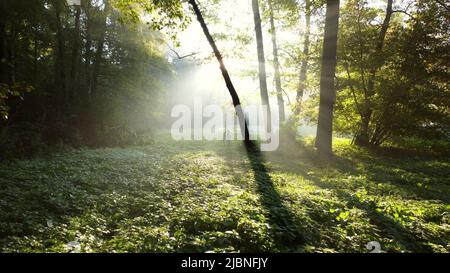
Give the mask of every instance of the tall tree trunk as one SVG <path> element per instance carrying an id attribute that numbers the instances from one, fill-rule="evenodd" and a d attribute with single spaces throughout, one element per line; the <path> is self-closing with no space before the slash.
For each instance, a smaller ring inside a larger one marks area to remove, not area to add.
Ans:
<path id="1" fill-rule="evenodd" d="M 267 79 L 265 61 L 264 48 L 262 31 L 261 18 L 259 8 L 259 0 L 252 0 L 252 7 L 254 16 L 255 30 L 257 45 L 257 51 L 259 66 L 259 73 L 260 93 L 261 97 L 262 105 L 267 106 L 268 114 L 266 122 L 268 130 L 270 130 L 271 120 L 271 116 L 267 84 Z"/>
<path id="2" fill-rule="evenodd" d="M 80 46 L 80 22 L 81 8 L 79 5 L 75 5 L 76 12 L 75 15 L 75 24 L 73 46 L 71 60 L 70 82 L 69 103 L 73 101 L 73 99 L 76 87 L 78 86 L 77 81 L 78 69 L 80 62 L 79 58 Z"/>
<path id="3" fill-rule="evenodd" d="M 274 13 L 272 0 L 268 0 L 269 7 L 269 11 L 271 30 L 272 42 L 274 62 L 274 68 L 275 82 L 277 95 L 278 107 L 279 111 L 280 121 L 285 121 L 285 107 L 282 90 L 281 79 L 280 66 L 279 59 L 277 42 L 276 29 L 274 19 Z"/>
<path id="4" fill-rule="evenodd" d="M 233 102 L 239 121 L 241 127 L 241 131 L 246 142 L 250 142 L 250 139 L 247 122 L 245 116 L 241 107 L 241 103 L 239 97 L 233 84 L 230 76 L 224 64 L 222 56 L 206 24 L 199 8 L 195 0 L 188 0 L 193 9 L 205 35 L 209 43 L 212 48 L 216 58 L 219 63 L 221 72 Z"/>
<path id="5" fill-rule="evenodd" d="M 315 146 L 317 147 L 318 151 L 324 154 L 331 155 L 332 153 L 332 133 L 333 111 L 336 95 L 335 91 L 334 78 L 336 70 L 337 45 L 337 41 L 339 18 L 339 0 L 327 0 L 327 5 L 325 27 L 323 49 L 320 88 L 320 101 L 318 123 L 317 134 Z"/>
<path id="6" fill-rule="evenodd" d="M 85 53 L 84 57 L 85 61 L 84 68 L 84 80 L 86 92 L 85 94 L 85 98 L 89 101 L 91 101 L 91 95 L 90 97 L 91 92 L 90 87 L 91 89 L 91 64 L 92 52 L 91 54 L 92 41 L 91 28 L 92 30 L 91 7 L 91 0 L 85 0 L 84 3 L 84 8 L 86 16 L 86 34 Z"/>
<path id="7" fill-rule="evenodd" d="M 386 13 L 379 36 L 376 47 L 375 58 L 374 64 L 370 70 L 367 88 L 367 98 L 365 102 L 364 109 L 361 118 L 361 124 L 360 129 L 358 133 L 355 138 L 355 144 L 359 146 L 370 146 L 370 122 L 372 117 L 373 111 L 370 104 L 371 99 L 375 94 L 375 87 L 376 75 L 379 69 L 385 64 L 385 59 L 382 55 L 386 36 L 390 23 L 393 12 L 393 0 L 388 0 L 387 4 Z"/>
<path id="8" fill-rule="evenodd" d="M 33 28 L 34 30 L 34 39 L 33 43 L 34 45 L 33 52 L 34 50 L 33 71 L 34 75 L 33 76 L 33 81 L 35 85 L 36 85 L 39 78 L 38 61 L 39 46 L 38 37 L 38 30 L 37 28 Z"/>
<path id="9" fill-rule="evenodd" d="M 5 21 L 6 19 L 4 17 L 3 12 L 1 12 L 0 15 L 0 83 L 6 83 L 6 73 L 7 69 L 6 68 L 6 26 Z M 6 11 L 6 2 L 4 1 L 0 1 L 0 11 Z"/>
<path id="10" fill-rule="evenodd" d="M 109 2 L 108 0 L 104 0 L 104 9 L 103 13 L 104 15 L 102 28 L 101 33 L 101 35 L 98 42 L 95 56 L 93 72 L 92 73 L 92 82 L 91 93 L 92 97 L 95 97 L 97 93 L 98 87 L 98 81 L 100 73 L 100 68 L 104 51 L 105 40 L 106 36 L 107 25 L 107 21 L 109 9 Z"/>
<path id="11" fill-rule="evenodd" d="M 296 100 L 297 100 L 296 114 L 298 115 L 301 110 L 301 105 L 306 87 L 307 75 L 308 70 L 309 54 L 310 43 L 311 21 L 311 4 L 310 0 L 306 0 L 305 11 L 305 25 L 306 29 L 304 37 L 303 55 L 299 77 L 299 83 L 297 91 L 297 96 Z"/>
<path id="12" fill-rule="evenodd" d="M 7 65 L 6 61 L 7 55 L 7 44 L 5 24 L 3 21 L 0 21 L 0 83 L 6 84 L 8 82 L 7 77 Z"/>
<path id="13" fill-rule="evenodd" d="M 17 36 L 16 30 L 16 26 L 14 22 L 11 25 L 10 33 L 9 34 L 9 38 L 7 35 L 7 68 L 8 82 L 10 86 L 14 86 L 16 82 L 16 34 Z"/>
<path id="14" fill-rule="evenodd" d="M 66 98 L 67 92 L 66 85 L 65 62 L 65 53 L 64 38 L 62 24 L 61 19 L 61 15 L 62 5 L 64 5 L 63 1 L 54 0 L 54 4 L 56 21 L 56 37 L 57 41 L 56 74 L 56 88 L 61 88 L 57 96 L 57 102 L 59 106 L 63 105 Z"/>

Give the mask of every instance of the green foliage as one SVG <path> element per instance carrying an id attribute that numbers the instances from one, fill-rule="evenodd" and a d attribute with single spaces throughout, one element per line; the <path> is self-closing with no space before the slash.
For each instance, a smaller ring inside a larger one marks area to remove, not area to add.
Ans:
<path id="1" fill-rule="evenodd" d="M 152 1 L 144 0 L 113 0 L 113 6 L 121 11 L 121 17 L 118 19 L 123 23 L 136 23 L 141 21 L 141 15 L 146 14 L 147 23 L 153 30 L 157 31 L 165 29 L 166 33 L 170 33 L 171 38 L 175 39 L 177 32 L 181 29 L 185 28 L 190 21 L 190 18 L 185 15 L 183 10 L 182 1 L 178 0 L 150 0 Z"/>
<path id="2" fill-rule="evenodd" d="M 0 120 L 8 120 L 9 116 L 8 117 L 8 112 L 10 109 L 7 104 L 7 100 L 12 98 L 14 97 L 18 97 L 22 100 L 25 93 L 30 92 L 34 89 L 33 88 L 32 86 L 16 83 L 15 84 L 11 86 L 7 84 L 1 83 L 0 84 Z"/>
<path id="3" fill-rule="evenodd" d="M 68 151 L 45 157 L 2 164 L 0 171 L 0 251 L 5 252 L 269 252 L 367 252 L 366 243 L 379 240 L 385 252 L 447 252 L 449 239 L 449 162 L 446 158 L 430 157 L 406 159 L 402 156 L 385 156 L 350 146 L 348 141 L 336 140 L 336 158 L 331 161 L 325 160 L 312 153 L 308 145 L 296 152 L 264 154 L 262 159 L 253 154 L 250 159 L 240 144 L 197 142 L 188 143 L 171 141 L 166 135 L 160 135 L 155 145 L 133 148 Z"/>
<path id="4" fill-rule="evenodd" d="M 313 151 L 313 138 L 296 142 L 296 132 L 291 131 L 282 139 L 280 152 L 266 154 L 244 149 L 241 145 L 218 142 L 175 143 L 166 135 L 156 137 L 152 129 L 160 121 L 163 96 L 175 73 L 166 58 L 164 45 L 189 23 L 181 0 L 136 0 L 82 1 L 81 7 L 69 7 L 62 1 L 9 1 L 0 2 L 0 160 L 9 159 L 0 163 L 0 252 L 367 252 L 366 243 L 378 240 L 385 252 L 449 252 L 450 227 L 449 134 L 449 75 L 448 71 L 449 33 L 448 12 L 435 1 L 418 1 L 410 12 L 394 12 L 381 52 L 377 48 L 381 19 L 386 12 L 365 1 L 350 0 L 342 7 L 336 80 L 337 96 L 334 127 L 340 137 L 360 134 L 364 118 L 368 118 L 368 133 L 373 144 L 381 148 L 369 150 L 352 146 L 349 139 L 335 139 L 335 158 L 322 157 Z M 311 1 L 314 25 L 309 56 L 305 56 L 298 40 L 282 34 L 296 32 L 305 10 L 303 3 L 291 0 L 274 0 L 284 89 L 297 91 L 299 63 L 307 57 L 310 62 L 306 85 L 307 100 L 301 104 L 300 120 L 313 124 L 317 120 L 319 65 L 322 39 L 323 1 Z M 216 35 L 219 42 L 232 41 L 225 54 L 243 60 L 253 40 L 253 27 L 232 25 L 232 17 Z M 208 21 L 220 23 L 217 15 L 227 8 L 224 1 L 214 0 L 200 5 Z M 368 80 L 373 75 L 373 90 L 368 91 Z M 37 155 L 28 159 L 17 159 L 19 155 Z M 245 71 L 246 75 L 256 75 L 251 67 Z"/>
<path id="5" fill-rule="evenodd" d="M 180 1 L 82 1 L 81 7 L 66 6 L 64 1 L 2 1 L 0 21 L 0 124 L 2 132 L 0 143 L 3 152 L 2 157 L 29 155 L 52 150 L 52 146 L 62 143 L 74 146 L 103 146 L 147 144 L 151 142 L 151 126 L 158 122 L 162 94 L 172 79 L 172 68 L 166 58 L 164 45 L 168 35 L 173 35 L 187 23 Z M 122 18 L 129 17 L 130 13 L 134 19 L 132 23 Z M 145 23 L 148 18 L 150 26 Z"/>
<path id="6" fill-rule="evenodd" d="M 427 1 L 413 4 L 403 3 L 394 3 L 394 10 L 380 51 L 380 31 L 386 12 L 386 5 L 377 5 L 367 1 L 354 0 L 345 2 L 341 5 L 338 50 L 338 64 L 335 82 L 337 90 L 337 95 L 334 113 L 334 129 L 337 135 L 359 137 L 367 133 L 369 146 L 379 146 L 386 142 L 390 142 L 409 137 L 432 139 L 439 141 L 448 141 L 450 124 L 448 108 L 450 98 L 448 64 L 442 61 L 447 58 L 449 50 L 449 30 L 448 11 L 437 2 Z M 310 95 L 303 104 L 300 119 L 310 123 L 316 123 L 319 99 L 314 88 L 318 83 L 308 82 Z M 310 73 L 315 73 L 315 78 L 319 77 L 320 68 L 315 65 L 318 59 L 312 55 Z M 320 40 L 312 44 L 321 44 Z M 292 52 L 299 46 L 295 46 Z"/>
<path id="7" fill-rule="evenodd" d="M 368 7 L 364 1 L 352 1 L 347 3 L 342 10 L 340 33 L 340 45 L 338 79 L 338 95 L 336 111 L 336 131 L 356 134 L 360 133 L 363 118 L 369 116 L 369 134 L 371 144 L 378 146 L 389 138 L 397 136 L 426 135 L 436 137 L 447 137 L 444 132 L 448 132 L 448 106 L 449 90 L 446 84 L 449 75 L 441 61 L 441 54 L 449 50 L 448 39 L 448 23 L 444 23 L 445 11 L 441 10 L 436 3 L 419 4 L 411 17 L 398 13 L 393 14 L 381 54 L 376 48 L 379 41 L 379 26 L 373 25 L 377 18 L 384 16 L 385 11 Z M 368 83 L 375 70 L 375 86 L 372 94 Z M 378 69 L 380 62 L 383 66 Z"/>

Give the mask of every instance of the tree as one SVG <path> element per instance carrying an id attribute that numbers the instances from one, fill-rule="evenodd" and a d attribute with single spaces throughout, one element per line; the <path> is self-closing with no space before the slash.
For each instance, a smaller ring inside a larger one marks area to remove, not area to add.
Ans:
<path id="1" fill-rule="evenodd" d="M 0 143 L 15 146 L 22 151 L 24 147 L 40 142 L 51 144 L 62 141 L 67 144 L 80 145 L 112 145 L 123 142 L 123 135 L 133 136 L 132 131 L 143 124 L 148 126 L 149 121 L 156 117 L 159 95 L 170 79 L 172 71 L 161 46 L 162 28 L 180 29 L 186 21 L 181 2 L 176 0 L 146 1 L 148 0 L 108 1 L 81 0 L 81 5 L 69 9 L 64 0 L 6 0 L 0 2 L 0 127 L 3 138 Z M 159 13 L 148 24 L 144 24 L 139 16 L 142 12 Z M 92 85 L 99 95 L 89 99 L 88 94 Z M 124 20 L 130 16 L 137 21 Z M 138 125 L 136 120 L 143 120 Z"/>
<path id="2" fill-rule="evenodd" d="M 94 61 L 94 65 L 92 75 L 92 81 L 91 83 L 92 85 L 90 89 L 91 91 L 91 96 L 96 96 L 98 87 L 98 83 L 100 70 L 100 66 L 102 61 L 102 56 L 104 52 L 105 40 L 106 33 L 107 29 L 107 25 L 108 15 L 110 7 L 110 4 L 108 0 L 104 0 L 104 9 L 102 13 L 102 19 L 99 38 L 97 42 L 97 47 Z"/>
<path id="3" fill-rule="evenodd" d="M 297 101 L 296 114 L 298 114 L 301 110 L 301 105 L 305 91 L 307 78 L 308 66 L 310 46 L 311 22 L 311 0 L 305 0 L 305 30 L 303 48 L 303 53 L 300 72 L 299 75 L 299 83 L 297 91 L 297 95 L 296 99 Z"/>
<path id="4" fill-rule="evenodd" d="M 386 34 L 388 30 L 393 12 L 393 0 L 388 0 L 387 5 L 385 17 L 380 31 L 378 40 L 376 43 L 375 53 L 372 67 L 370 68 L 364 101 L 363 109 L 361 112 L 361 127 L 355 138 L 355 143 L 360 146 L 369 146 L 370 142 L 369 124 L 373 113 L 373 110 L 370 102 L 375 94 L 375 88 L 376 74 L 378 70 L 382 67 L 385 62 L 385 59 L 382 53 L 385 42 Z"/>
<path id="5" fill-rule="evenodd" d="M 85 14 L 85 35 L 84 58 L 84 85 L 85 89 L 84 96 L 86 98 L 91 99 L 91 83 L 92 75 L 91 71 L 92 49 L 92 32 L 93 26 L 92 13 L 92 9 L 91 0 L 85 0 L 82 4 L 83 9 Z"/>
<path id="6" fill-rule="evenodd" d="M 252 7 L 254 18 L 256 39 L 257 45 L 257 50 L 259 69 L 259 74 L 260 92 L 262 105 L 267 107 L 268 114 L 266 122 L 268 130 L 270 130 L 271 116 L 267 84 L 266 66 L 265 63 L 264 47 L 262 29 L 260 12 L 259 7 L 259 0 L 252 0 Z"/>
<path id="7" fill-rule="evenodd" d="M 75 5 L 75 25 L 73 39 L 73 44 L 71 61 L 70 78 L 69 101 L 69 103 L 72 103 L 74 96 L 75 91 L 78 85 L 77 81 L 77 77 L 79 72 L 80 60 L 80 44 L 81 40 L 80 25 L 81 8 L 79 5 Z"/>
<path id="8" fill-rule="evenodd" d="M 189 0 L 190 5 L 191 5 L 196 16 L 209 43 L 212 48 L 216 58 L 219 63 L 221 72 L 229 92 L 238 117 L 241 131 L 246 142 L 249 142 L 250 138 L 247 122 L 245 116 L 241 107 L 241 103 L 239 97 L 233 84 L 230 76 L 224 64 L 222 56 L 211 34 L 210 33 L 205 21 L 199 8 L 195 0 Z"/>
<path id="9" fill-rule="evenodd" d="M 449 50 L 448 11 L 437 2 L 422 2 L 412 6 L 395 7 L 388 2 L 383 9 L 369 6 L 365 1 L 354 0 L 346 3 L 342 11 L 339 51 L 338 76 L 339 83 L 337 104 L 335 110 L 335 128 L 338 133 L 354 137 L 355 144 L 362 146 L 377 147 L 388 141 L 397 141 L 408 137 L 445 138 L 449 127 L 449 120 L 445 109 L 448 109 L 448 84 L 449 76 L 442 61 Z M 380 16 L 385 19 L 378 24 Z"/>
<path id="10" fill-rule="evenodd" d="M 275 81 L 278 106 L 280 117 L 280 121 L 285 121 L 285 105 L 283 97 L 283 93 L 281 81 L 280 65 L 279 58 L 276 30 L 274 17 L 273 0 L 268 0 L 269 10 L 270 29 L 272 41 L 273 54 L 274 72 Z"/>
<path id="11" fill-rule="evenodd" d="M 57 54 L 55 64 L 55 69 L 57 76 L 55 79 L 55 84 L 60 90 L 56 95 L 56 99 L 58 107 L 59 108 L 63 105 L 67 95 L 66 69 L 65 50 L 65 42 L 62 23 L 61 15 L 66 6 L 64 1 L 53 0 L 53 5 L 55 14 L 56 36 L 57 43 L 56 50 Z M 62 109 L 58 110 L 62 112 Z"/>
<path id="12" fill-rule="evenodd" d="M 317 133 L 315 145 L 319 152 L 330 155 L 332 154 L 332 144 L 333 110 L 336 96 L 335 89 L 334 80 L 336 69 L 337 47 L 337 41 L 339 18 L 339 0 L 327 0 L 325 26 L 323 48 L 321 73 L 320 88 L 320 100 Z"/>

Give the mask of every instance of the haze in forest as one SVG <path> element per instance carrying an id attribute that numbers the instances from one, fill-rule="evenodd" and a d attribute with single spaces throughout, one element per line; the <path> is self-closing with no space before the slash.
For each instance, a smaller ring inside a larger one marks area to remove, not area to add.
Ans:
<path id="1" fill-rule="evenodd" d="M 450 217 L 450 4 L 440 0 L 177 0 L 1 0 L 0 5 L 0 252 L 61 252 L 230 253 L 449 252 Z M 229 113 L 234 127 L 215 123 L 225 117 L 212 114 L 222 111 Z M 253 106 L 268 109 L 264 114 L 251 114 L 246 108 Z M 214 127 L 216 138 L 197 130 Z M 216 105 L 216 112 L 202 113 L 210 105 Z M 269 138 L 253 134 L 261 127 Z M 265 149 L 268 140 L 274 141 L 273 149 Z"/>

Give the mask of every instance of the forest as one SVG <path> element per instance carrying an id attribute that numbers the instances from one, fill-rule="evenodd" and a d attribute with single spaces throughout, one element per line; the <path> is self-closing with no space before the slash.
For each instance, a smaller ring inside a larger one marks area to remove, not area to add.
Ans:
<path id="1" fill-rule="evenodd" d="M 87 253 L 370 253 L 448 253 L 450 249 L 450 3 L 441 0 L 0 0 L 0 252 L 5 253 Z M 275 146 L 270 150 L 263 150 L 269 139 Z M 255 114 L 248 109 L 265 109 Z"/>

